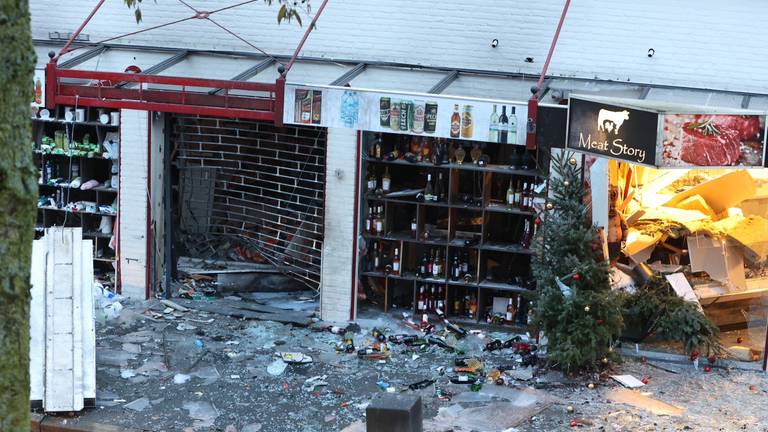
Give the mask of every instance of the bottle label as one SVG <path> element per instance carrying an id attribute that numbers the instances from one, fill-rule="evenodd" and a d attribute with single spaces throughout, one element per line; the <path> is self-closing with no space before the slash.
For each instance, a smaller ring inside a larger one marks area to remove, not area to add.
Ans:
<path id="1" fill-rule="evenodd" d="M 514 202 L 514 194 L 512 193 L 508 193 L 507 196 L 507 204 L 512 205 Z"/>
<path id="2" fill-rule="evenodd" d="M 370 219 L 366 219 L 366 226 L 365 230 L 368 231 L 372 230 L 371 229 L 371 223 Z"/>
<path id="3" fill-rule="evenodd" d="M 378 232 L 382 232 L 383 230 L 383 223 L 381 221 L 377 221 L 376 224 L 376 231 Z"/>
<path id="4" fill-rule="evenodd" d="M 393 265 L 393 271 L 395 272 L 399 272 L 400 268 L 400 263 L 398 262 L 394 262 Z"/>
<path id="5" fill-rule="evenodd" d="M 388 178 L 384 178 L 382 181 L 382 190 L 386 192 L 390 190 L 390 181 L 392 181 Z"/>
<path id="6" fill-rule="evenodd" d="M 425 306 L 424 301 L 420 300 L 418 302 L 418 310 L 424 310 L 425 308 Z"/>
<path id="7" fill-rule="evenodd" d="M 411 230 L 414 232 L 418 231 L 417 230 L 417 224 L 415 223 L 411 223 Z"/>
<path id="8" fill-rule="evenodd" d="M 379 257 L 377 256 L 374 260 L 374 265 L 377 269 L 378 268 L 380 264 Z"/>
<path id="9" fill-rule="evenodd" d="M 508 321 L 512 321 L 512 313 L 510 312 L 506 312 L 506 320 Z"/>

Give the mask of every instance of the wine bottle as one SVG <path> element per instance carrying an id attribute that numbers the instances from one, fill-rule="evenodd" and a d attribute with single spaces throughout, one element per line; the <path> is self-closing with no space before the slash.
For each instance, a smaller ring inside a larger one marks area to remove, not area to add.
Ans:
<path id="1" fill-rule="evenodd" d="M 495 103 L 493 106 L 493 110 L 490 117 L 490 122 L 488 140 L 490 142 L 498 142 L 499 126 L 499 117 L 497 113 L 497 106 Z"/>
<path id="2" fill-rule="evenodd" d="M 516 109 L 514 106 L 512 106 L 510 115 L 508 119 L 508 130 L 507 139 L 506 143 L 511 144 L 517 144 L 517 118 L 515 113 Z"/>
<path id="3" fill-rule="evenodd" d="M 522 194 L 519 179 L 516 183 L 515 187 L 514 196 L 514 205 L 521 206 Z"/>
<path id="4" fill-rule="evenodd" d="M 367 233 L 371 233 L 373 225 L 372 216 L 373 210 L 372 212 L 372 207 L 369 206 L 367 215 L 365 219 L 365 232 Z"/>
<path id="5" fill-rule="evenodd" d="M 444 296 L 443 288 L 442 285 L 438 287 L 437 293 L 436 310 L 441 310 L 441 311 L 445 309 Z"/>
<path id="6" fill-rule="evenodd" d="M 521 194 L 521 198 L 518 204 L 521 209 L 526 210 L 527 208 L 527 194 L 528 184 L 525 180 L 522 184 Z"/>
<path id="7" fill-rule="evenodd" d="M 437 296 L 435 291 L 435 287 L 433 284 L 430 289 L 429 310 L 429 312 L 434 312 L 436 308 L 437 304 Z"/>
<path id="8" fill-rule="evenodd" d="M 395 250 L 392 263 L 393 273 L 395 275 L 399 275 L 400 273 L 400 263 L 399 248 L 395 248 Z"/>
<path id="9" fill-rule="evenodd" d="M 425 278 L 428 274 L 428 261 L 429 263 L 428 257 L 426 251 L 422 257 L 421 262 L 419 266 L 419 277 Z"/>
<path id="10" fill-rule="evenodd" d="M 511 296 L 508 300 L 508 303 L 506 308 L 505 321 L 508 323 L 512 323 L 514 319 L 515 315 L 515 307 L 513 303 L 513 299 Z"/>
<path id="11" fill-rule="evenodd" d="M 508 122 L 509 120 L 506 113 L 506 106 L 502 106 L 502 113 L 499 119 L 499 124 L 498 129 L 499 127 L 498 141 L 496 142 L 502 143 L 507 143 L 508 127 Z"/>
<path id="12" fill-rule="evenodd" d="M 413 237 L 417 237 L 417 234 L 418 226 L 416 217 L 414 217 L 411 221 L 411 234 Z"/>
<path id="13" fill-rule="evenodd" d="M 376 218 L 375 223 L 376 234 L 378 235 L 382 235 L 383 233 L 384 223 L 383 214 L 383 210 L 382 206 L 379 206 L 378 209 Z"/>
<path id="14" fill-rule="evenodd" d="M 458 254 L 457 254 L 455 255 L 454 256 L 453 263 L 452 267 L 451 280 L 456 281 L 458 281 L 461 276 L 461 265 L 459 262 Z"/>
<path id="15" fill-rule="evenodd" d="M 417 312 L 421 314 L 422 312 L 423 314 L 426 309 L 426 295 L 424 285 L 421 285 L 420 288 L 419 294 L 417 298 Z"/>
<path id="16" fill-rule="evenodd" d="M 374 241 L 373 248 L 373 259 L 374 271 L 379 271 L 381 267 L 381 257 L 379 251 L 378 243 Z"/>
<path id="17" fill-rule="evenodd" d="M 438 278 L 441 273 L 440 252 L 440 250 L 438 249 L 435 256 L 433 267 L 432 275 L 434 278 Z"/>
<path id="18" fill-rule="evenodd" d="M 513 183 L 512 179 L 510 179 L 508 188 L 506 194 L 506 203 L 509 208 L 511 208 L 514 206 L 514 202 L 515 194 L 513 187 Z"/>
<path id="19" fill-rule="evenodd" d="M 433 201 L 435 200 L 435 196 L 433 190 L 432 182 L 432 178 L 431 174 L 427 174 L 427 180 L 424 191 L 424 200 L 427 201 Z"/>
<path id="20" fill-rule="evenodd" d="M 442 172 L 438 173 L 438 178 L 435 187 L 435 191 L 434 193 L 435 197 L 434 201 L 444 201 L 445 197 L 445 194 L 443 186 L 443 179 Z"/>
<path id="21" fill-rule="evenodd" d="M 427 269 L 426 278 L 430 277 L 433 273 L 434 261 L 434 251 L 429 252 L 429 259 L 427 263 Z"/>
<path id="22" fill-rule="evenodd" d="M 450 162 L 450 157 L 448 148 L 447 144 L 443 141 L 442 140 L 440 144 L 442 148 L 441 163 L 444 164 L 449 164 Z"/>
<path id="23" fill-rule="evenodd" d="M 526 249 L 530 248 L 532 239 L 532 232 L 530 219 L 526 218 L 524 222 L 524 226 L 523 231 L 521 238 L 520 245 Z"/>
<path id="24" fill-rule="evenodd" d="M 385 172 L 382 178 L 382 189 L 384 193 L 388 193 L 390 191 L 391 179 L 388 168 L 389 167 L 385 167 Z"/>

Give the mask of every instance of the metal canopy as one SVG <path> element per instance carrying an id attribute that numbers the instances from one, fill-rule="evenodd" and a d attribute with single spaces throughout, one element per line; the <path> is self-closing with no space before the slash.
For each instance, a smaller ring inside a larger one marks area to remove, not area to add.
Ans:
<path id="1" fill-rule="evenodd" d="M 224 98 L 210 101 L 213 111 L 204 111 L 209 115 L 233 117 L 276 119 L 281 116 L 282 101 L 273 100 L 265 105 L 264 100 L 277 92 L 279 74 L 276 67 L 289 61 L 287 56 L 266 57 L 255 52 L 213 51 L 189 49 L 181 50 L 163 47 L 104 44 L 67 60 L 58 65 L 55 72 L 64 72 L 63 66 L 82 64 L 83 68 L 122 73 L 128 65 L 145 65 L 144 77 L 166 72 L 178 79 L 173 85 L 165 81 L 136 79 L 115 81 L 123 85 L 112 85 L 113 90 L 136 91 L 142 94 L 128 94 L 108 90 L 101 82 L 99 91 L 92 85 L 79 85 L 89 90 L 76 91 L 71 76 L 67 76 L 65 89 L 73 96 L 79 94 L 81 106 L 87 102 L 82 96 L 94 94 L 137 102 L 145 101 L 135 107 L 172 109 L 147 104 L 151 102 L 180 104 L 185 113 L 210 103 L 203 96 Z M 299 57 L 288 77 L 291 82 L 312 85 L 344 85 L 393 91 L 437 93 L 456 96 L 524 101 L 530 97 L 530 87 L 535 84 L 535 77 L 523 74 L 465 69 L 434 68 L 387 62 L 363 62 L 355 60 Z M 659 85 L 548 76 L 541 94 L 541 103 L 558 103 L 573 94 L 583 94 L 662 102 L 674 102 L 715 107 L 768 110 L 768 94 L 757 94 L 664 86 Z M 57 42 L 40 40 L 36 41 L 36 52 L 60 48 Z M 254 83 L 250 80 L 260 81 L 269 87 L 259 87 L 254 98 L 253 89 L 223 83 Z M 280 104 L 280 112 L 244 114 L 248 107 L 263 109 L 268 105 L 273 108 Z M 238 73 L 236 68 L 247 58 L 256 63 Z M 93 81 L 95 76 L 82 69 L 76 77 Z M 66 75 L 59 73 L 47 91 L 53 90 Z M 182 93 L 172 98 L 167 93 L 173 89 L 180 89 Z M 103 100 L 92 100 L 93 105 L 105 106 Z M 224 68 L 227 59 L 239 60 Z M 54 97 L 52 103 L 66 103 Z M 195 81 L 183 81 L 194 76 L 198 76 Z"/>

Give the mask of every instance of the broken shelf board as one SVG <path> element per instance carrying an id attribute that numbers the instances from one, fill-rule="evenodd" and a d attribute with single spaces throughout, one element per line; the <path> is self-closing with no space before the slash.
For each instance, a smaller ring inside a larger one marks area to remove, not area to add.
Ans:
<path id="1" fill-rule="evenodd" d="M 694 286 L 694 290 L 699 299 L 699 302 L 704 306 L 716 303 L 736 301 L 765 296 L 768 296 L 768 278 L 746 279 L 746 290 L 742 291 L 731 292 L 726 288 L 714 283 L 710 284 Z"/>
<path id="2" fill-rule="evenodd" d="M 190 257 L 179 257 L 178 270 L 182 271 L 189 274 L 197 274 L 202 275 L 234 273 L 278 273 L 279 269 L 270 264 L 265 264 L 246 262 L 231 261 L 191 258 Z M 212 267 L 222 267 L 220 268 L 210 268 Z"/>
<path id="3" fill-rule="evenodd" d="M 255 304 L 241 304 L 244 302 L 231 302 L 226 300 L 198 301 L 183 299 L 174 299 L 177 303 L 190 309 L 238 318 L 261 320 L 266 320 L 289 324 L 293 324 L 304 327 L 311 323 L 311 314 L 297 311 L 281 309 L 272 307 Z"/>

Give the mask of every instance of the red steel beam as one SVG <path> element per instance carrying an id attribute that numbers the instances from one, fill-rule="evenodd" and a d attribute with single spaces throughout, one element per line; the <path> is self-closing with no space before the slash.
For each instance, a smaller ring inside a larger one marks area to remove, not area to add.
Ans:
<path id="1" fill-rule="evenodd" d="M 73 34 L 61 50 L 56 58 L 52 59 L 54 62 L 60 57 L 68 52 L 69 52 L 69 48 L 74 41 L 79 35 L 88 23 L 93 17 L 106 0 L 99 0 L 98 4 L 94 7 L 90 13 Z"/>
<path id="2" fill-rule="evenodd" d="M 310 33 L 314 28 L 318 19 L 322 13 L 328 1 L 329 0 L 323 0 L 323 1 L 317 12 L 309 25 L 296 49 L 292 57 L 281 74 L 282 77 L 285 78 L 295 62 L 308 37 Z"/>

